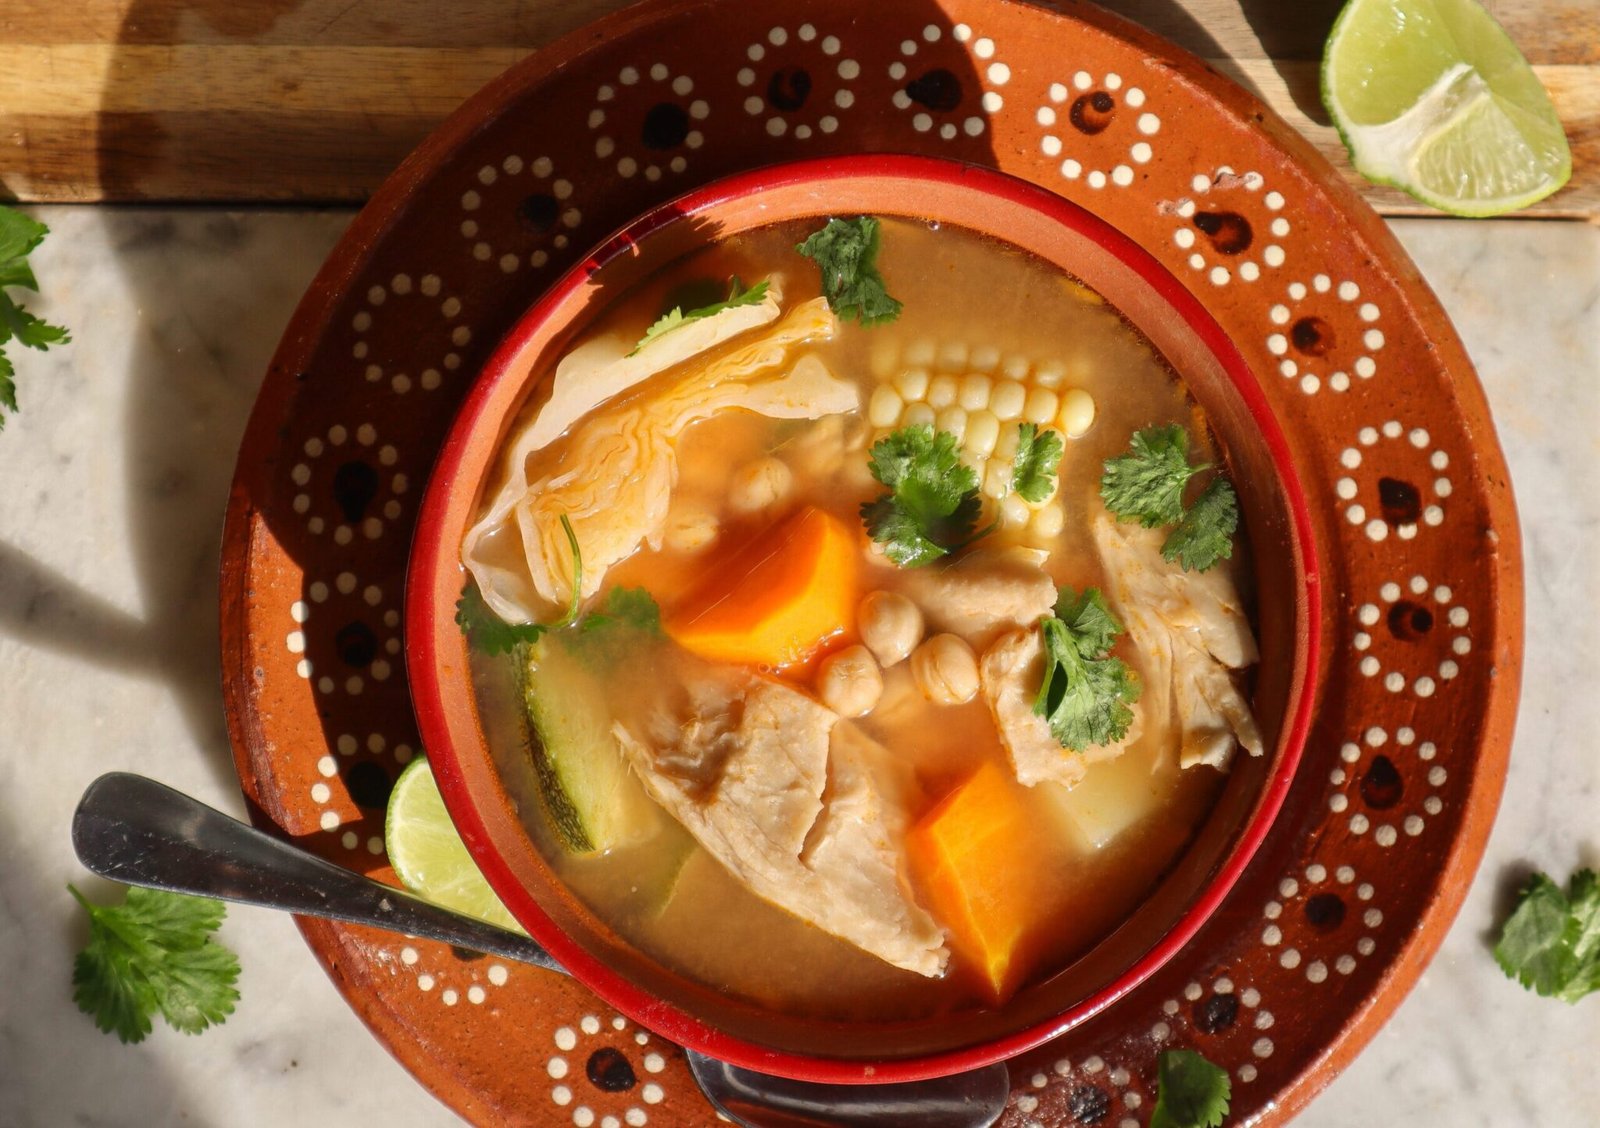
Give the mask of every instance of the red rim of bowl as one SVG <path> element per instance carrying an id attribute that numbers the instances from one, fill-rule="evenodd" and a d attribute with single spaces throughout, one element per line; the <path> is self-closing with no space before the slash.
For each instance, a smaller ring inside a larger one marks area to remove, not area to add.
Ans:
<path id="1" fill-rule="evenodd" d="M 662 228 L 728 202 L 782 186 L 861 176 L 966 185 L 1040 213 L 1097 243 L 1140 277 L 1182 320 L 1218 361 L 1244 404 L 1273 459 L 1287 509 L 1304 621 L 1295 625 L 1305 644 L 1292 685 L 1280 759 L 1250 820 L 1242 827 L 1217 871 L 1164 935 L 1110 984 L 1049 1018 L 987 1042 L 919 1056 L 876 1060 L 827 1058 L 773 1049 L 725 1032 L 650 994 L 593 956 L 555 924 L 496 851 L 458 765 L 443 716 L 443 692 L 432 632 L 440 616 L 453 619 L 454 607 L 437 601 L 433 583 L 408 582 L 405 613 L 408 673 L 419 729 L 447 809 L 480 869 L 510 911 L 570 974 L 630 1019 L 683 1046 L 741 1067 L 812 1082 L 855 1084 L 909 1082 L 981 1068 L 1035 1048 L 1122 998 L 1162 966 L 1190 940 L 1226 897 L 1266 837 L 1291 786 L 1312 721 L 1312 680 L 1320 659 L 1320 585 L 1310 514 L 1285 435 L 1246 361 L 1203 304 L 1150 254 L 1110 224 L 1064 198 L 1004 173 L 938 158 L 883 154 L 792 162 L 729 176 L 648 211 L 607 239 L 563 276 L 525 313 L 492 354 L 459 411 L 432 471 L 414 536 L 409 576 L 432 577 L 446 551 L 459 569 L 457 546 L 444 544 L 441 527 L 452 482 L 494 386 L 498 385 L 536 327 L 581 288 L 591 275 Z"/>

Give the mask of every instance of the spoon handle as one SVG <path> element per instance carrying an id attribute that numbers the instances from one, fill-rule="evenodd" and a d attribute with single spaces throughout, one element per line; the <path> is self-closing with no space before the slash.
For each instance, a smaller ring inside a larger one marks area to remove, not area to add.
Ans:
<path id="1" fill-rule="evenodd" d="M 373 881 L 229 817 L 184 794 L 139 775 L 114 771 L 95 780 L 83 794 L 73 818 L 72 837 L 78 857 L 89 870 L 118 882 L 214 898 L 367 925 L 444 942 L 559 971 L 564 971 L 544 949 L 525 936 L 440 908 L 399 889 Z"/>

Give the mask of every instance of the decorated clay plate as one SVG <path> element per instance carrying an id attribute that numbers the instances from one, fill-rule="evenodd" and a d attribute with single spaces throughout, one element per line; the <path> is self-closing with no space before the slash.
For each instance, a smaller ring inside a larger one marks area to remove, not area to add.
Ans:
<path id="1" fill-rule="evenodd" d="M 1255 860 L 1210 922 L 1161 970 L 1101 1014 L 1012 1062 L 1008 1125 L 1141 1125 L 1149 1119 L 1160 1050 L 1191 1047 L 1230 1071 L 1238 1121 L 1276 1124 L 1300 1107 L 1360 1048 L 1418 975 L 1464 895 L 1499 799 L 1516 700 L 1521 638 L 1520 545 L 1506 473 L 1474 372 L 1438 305 L 1381 221 L 1271 112 L 1179 50 L 1092 8 L 1053 13 L 997 0 L 888 0 L 875 6 L 653 0 L 597 23 L 519 64 L 466 104 L 380 190 L 325 265 L 286 332 L 250 422 L 231 499 L 224 552 L 225 680 L 237 765 L 258 820 L 341 864 L 393 881 L 382 846 L 384 804 L 399 769 L 419 751 L 400 631 L 406 561 L 421 490 L 456 408 L 502 333 L 561 272 L 633 215 L 727 173 L 802 157 L 877 151 L 938 155 L 996 168 L 1046 187 L 1098 214 L 1153 254 L 1205 304 L 1263 379 L 1318 524 L 1324 640 L 1312 733 L 1287 803 Z M 470 952 L 343 924 L 306 920 L 302 930 L 353 1007 L 414 1075 L 473 1122 L 595 1125 L 704 1124 L 713 1118 L 676 1047 L 625 1020 L 568 979 Z"/>

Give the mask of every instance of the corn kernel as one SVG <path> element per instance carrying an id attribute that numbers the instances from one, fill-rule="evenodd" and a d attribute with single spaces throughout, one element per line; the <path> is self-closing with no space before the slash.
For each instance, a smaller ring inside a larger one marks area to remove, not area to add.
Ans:
<path id="1" fill-rule="evenodd" d="M 1040 426 L 1053 422 L 1058 409 L 1058 398 L 1054 392 L 1042 387 L 1034 387 L 1027 395 L 1023 409 L 1023 418 Z"/>
<path id="2" fill-rule="evenodd" d="M 938 365 L 942 371 L 956 373 L 963 371 L 967 367 L 968 351 L 967 345 L 960 341 L 951 341 L 940 346 L 938 354 Z"/>
<path id="3" fill-rule="evenodd" d="M 1001 424 L 995 448 L 995 456 L 1009 463 L 1014 457 L 1018 443 L 1019 435 L 1017 426 Z"/>
<path id="4" fill-rule="evenodd" d="M 987 376 L 980 373 L 971 373 L 962 379 L 959 392 L 959 401 L 962 407 L 970 412 L 987 408 L 992 388 L 992 380 Z"/>
<path id="5" fill-rule="evenodd" d="M 998 419 L 988 410 L 978 410 L 969 414 L 965 442 L 967 448 L 986 459 L 993 451 L 999 435 L 1000 425 Z"/>
<path id="6" fill-rule="evenodd" d="M 1031 370 L 1031 363 L 1026 357 L 1013 355 L 1005 358 L 1001 367 L 1002 374 L 1009 379 L 1019 381 L 1026 380 Z"/>
<path id="7" fill-rule="evenodd" d="M 947 374 L 941 374 L 932 378 L 928 386 L 927 403 L 937 412 L 956 403 L 958 385 L 955 377 Z"/>
<path id="8" fill-rule="evenodd" d="M 1022 384 L 1009 380 L 997 385 L 991 397 L 989 407 L 1000 420 L 1007 421 L 1018 419 L 1022 413 L 1026 398 L 1026 391 Z"/>
<path id="9" fill-rule="evenodd" d="M 1002 524 L 1008 527 L 1020 527 L 1027 523 L 1031 515 L 1031 511 L 1020 495 L 1012 493 L 1006 496 L 1001 500 L 999 508 Z"/>
<path id="10" fill-rule="evenodd" d="M 1034 513 L 1032 527 L 1034 532 L 1043 537 L 1054 537 L 1060 534 L 1064 526 L 1064 513 L 1062 507 L 1057 504 L 1048 504 Z"/>
<path id="11" fill-rule="evenodd" d="M 951 433 L 959 445 L 964 439 L 968 421 L 966 411 L 957 405 L 950 405 L 939 412 L 936 418 L 936 430 Z"/>
<path id="12" fill-rule="evenodd" d="M 911 343 L 905 350 L 904 361 L 908 366 L 922 368 L 933 366 L 936 355 L 936 344 L 931 339 L 921 338 Z"/>
<path id="13" fill-rule="evenodd" d="M 934 423 L 935 415 L 931 407 L 925 402 L 915 402 L 907 406 L 901 417 L 901 426 L 930 426 Z"/>
<path id="14" fill-rule="evenodd" d="M 982 492 L 988 496 L 998 499 L 1006 496 L 1011 488 L 1012 466 L 1010 460 L 997 457 L 989 461 L 983 475 Z"/>
<path id="15" fill-rule="evenodd" d="M 969 371 L 986 374 L 993 372 L 1000 362 L 1000 354 L 998 348 L 991 346 L 979 346 L 971 351 L 968 363 Z"/>
<path id="16" fill-rule="evenodd" d="M 916 402 L 926 398 L 929 381 L 929 375 L 925 369 L 911 368 L 902 372 L 895 382 L 897 388 L 904 399 L 908 402 Z"/>
<path id="17" fill-rule="evenodd" d="M 1093 397 L 1081 388 L 1071 388 L 1063 394 L 1059 416 L 1061 428 L 1068 438 L 1075 439 L 1081 436 L 1089 429 L 1095 417 L 1096 409 Z"/>
<path id="18" fill-rule="evenodd" d="M 1043 363 L 1034 374 L 1034 383 L 1041 387 L 1051 389 L 1059 388 L 1065 381 L 1065 370 L 1063 365 L 1058 362 Z"/>
<path id="19" fill-rule="evenodd" d="M 901 396 L 888 384 L 880 384 L 874 391 L 869 401 L 868 410 L 868 422 L 875 428 L 892 428 L 904 408 Z"/>

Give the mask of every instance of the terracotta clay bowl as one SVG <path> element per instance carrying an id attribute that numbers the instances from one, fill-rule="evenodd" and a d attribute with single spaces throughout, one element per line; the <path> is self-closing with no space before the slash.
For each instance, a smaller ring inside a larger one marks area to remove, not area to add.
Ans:
<path id="1" fill-rule="evenodd" d="M 1312 716 L 1310 678 L 1319 654 L 1319 587 L 1312 521 L 1283 434 L 1253 371 L 1201 303 L 1145 251 L 1087 210 L 1030 184 L 990 170 L 920 156 L 860 156 L 785 164 L 720 180 L 639 217 L 574 267 L 523 316 L 493 354 L 461 409 L 436 462 L 419 517 L 411 554 L 406 607 L 407 663 L 420 730 L 448 809 L 483 873 L 513 914 L 571 973 L 626 1016 L 676 1042 L 741 1066 L 807 1080 L 854 1083 L 904 1081 L 954 1073 L 1002 1060 L 1039 1045 L 1112 1004 L 1173 956 L 1216 910 L 1268 832 L 1294 776 Z M 1129 918 L 1073 963 L 1024 987 L 1005 1004 L 914 1021 L 840 1023 L 797 1018 L 712 991 L 633 950 L 558 880 L 518 814 L 519 787 L 485 735 L 470 675 L 466 642 L 452 614 L 467 577 L 459 558 L 463 533 L 476 517 L 506 434 L 568 346 L 610 301 L 706 243 L 708 230 L 724 236 L 794 219 L 856 214 L 890 215 L 954 225 L 1006 242 L 1072 273 L 1118 308 L 1181 376 L 1223 447 L 1238 490 L 1256 586 L 1256 627 L 1264 659 L 1256 672 L 1255 705 L 1270 753 L 1263 758 L 1237 757 L 1216 804 L 1186 851 Z"/>

